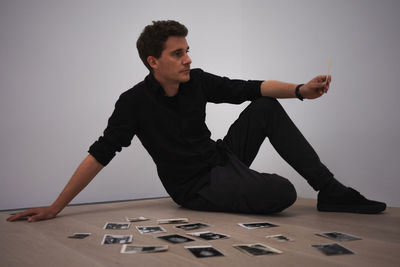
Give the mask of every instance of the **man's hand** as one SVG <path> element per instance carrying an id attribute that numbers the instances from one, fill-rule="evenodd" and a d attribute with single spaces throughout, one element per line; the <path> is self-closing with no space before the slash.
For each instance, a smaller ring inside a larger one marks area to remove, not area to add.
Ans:
<path id="1" fill-rule="evenodd" d="M 62 211 L 65 206 L 82 190 L 86 187 L 93 178 L 101 171 L 103 167 L 94 157 L 89 154 L 80 164 L 59 196 L 52 205 L 48 206 L 49 207 L 33 208 L 19 213 L 8 218 L 7 221 L 14 221 L 16 220 L 27 219 L 23 217 L 28 217 L 28 222 L 32 222 L 42 220 L 50 219 L 55 217 L 58 213 Z"/>
<path id="2" fill-rule="evenodd" d="M 45 220 L 54 218 L 57 214 L 50 208 L 52 207 L 42 207 L 40 208 L 33 208 L 16 214 L 8 218 L 7 217 L 7 221 L 11 221 L 10 222 L 18 220 L 24 219 L 24 217 L 28 217 L 27 221 L 29 222 L 33 222 L 41 220 Z"/>
<path id="3" fill-rule="evenodd" d="M 260 87 L 261 95 L 266 97 L 281 98 L 296 98 L 295 89 L 298 84 L 289 83 L 273 80 L 267 80 L 262 82 Z M 317 98 L 321 96 L 328 91 L 331 80 L 331 75 L 319 75 L 307 83 L 303 85 L 299 88 L 299 92 L 301 96 L 305 99 L 313 99 Z"/>
<path id="4" fill-rule="evenodd" d="M 314 78 L 306 84 L 300 87 L 299 91 L 302 97 L 306 99 L 314 99 L 319 97 L 328 92 L 329 87 L 331 80 L 331 75 L 320 75 Z"/>

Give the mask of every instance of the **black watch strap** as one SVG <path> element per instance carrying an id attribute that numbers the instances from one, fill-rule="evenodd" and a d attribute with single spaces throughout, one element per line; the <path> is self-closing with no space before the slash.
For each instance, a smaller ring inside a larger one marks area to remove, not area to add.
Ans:
<path id="1" fill-rule="evenodd" d="M 296 86 L 295 90 L 295 94 L 298 99 L 302 101 L 303 101 L 304 98 L 303 97 L 300 93 L 299 91 L 300 87 L 304 85 L 305 84 L 300 84 Z"/>

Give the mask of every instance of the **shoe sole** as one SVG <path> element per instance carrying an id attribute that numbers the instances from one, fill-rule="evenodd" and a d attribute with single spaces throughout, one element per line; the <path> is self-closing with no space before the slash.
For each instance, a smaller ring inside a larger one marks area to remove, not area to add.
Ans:
<path id="1" fill-rule="evenodd" d="M 386 206 L 384 207 L 380 205 L 371 207 L 371 206 L 367 207 L 363 206 L 355 207 L 349 207 L 348 205 L 344 206 L 340 205 L 330 205 L 318 204 L 317 206 L 317 210 L 323 212 L 344 212 L 348 213 L 369 214 L 375 214 L 383 212 L 386 208 Z"/>

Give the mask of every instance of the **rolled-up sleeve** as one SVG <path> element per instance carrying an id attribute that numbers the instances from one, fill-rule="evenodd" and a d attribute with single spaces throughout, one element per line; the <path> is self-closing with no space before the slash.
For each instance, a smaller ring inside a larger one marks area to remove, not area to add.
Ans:
<path id="1" fill-rule="evenodd" d="M 225 103 L 240 104 L 246 101 L 251 101 L 261 97 L 261 93 L 260 89 L 262 81 L 258 80 L 247 80 L 230 79 L 226 77 L 221 77 L 216 75 L 201 71 L 202 79 L 202 86 L 206 96 L 208 102 L 219 103 Z"/>
<path id="2" fill-rule="evenodd" d="M 123 147 L 129 146 L 136 132 L 137 125 L 136 114 L 133 101 L 124 93 L 120 97 L 116 103 L 114 111 L 108 121 L 108 124 L 102 136 L 100 136 L 98 140 L 91 145 L 88 152 L 101 164 L 105 166 L 112 160 L 116 153 L 121 151 Z"/>

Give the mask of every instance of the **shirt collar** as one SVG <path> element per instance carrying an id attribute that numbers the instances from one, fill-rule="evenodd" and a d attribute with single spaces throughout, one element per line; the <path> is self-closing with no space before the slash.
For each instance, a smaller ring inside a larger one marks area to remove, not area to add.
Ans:
<path id="1" fill-rule="evenodd" d="M 146 76 L 145 81 L 148 83 L 150 91 L 155 94 L 163 96 L 165 96 L 165 92 L 160 83 L 157 81 L 152 73 L 150 73 Z M 183 90 L 183 85 L 187 84 L 185 83 L 181 83 L 179 86 L 178 94 L 182 94 L 184 89 Z"/>
<path id="2" fill-rule="evenodd" d="M 164 95 L 165 95 L 165 93 L 160 83 L 157 81 L 152 73 L 149 73 L 147 77 L 146 78 L 146 82 L 148 83 L 150 91 L 157 94 Z"/>

